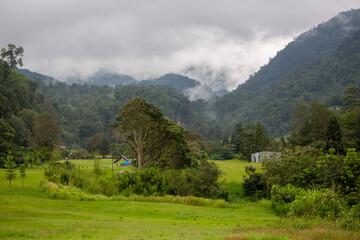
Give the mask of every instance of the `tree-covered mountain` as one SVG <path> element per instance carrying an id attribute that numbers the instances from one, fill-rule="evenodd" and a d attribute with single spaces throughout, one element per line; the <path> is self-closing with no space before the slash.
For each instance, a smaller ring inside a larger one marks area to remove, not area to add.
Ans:
<path id="1" fill-rule="evenodd" d="M 81 78 L 69 78 L 65 80 L 69 84 L 77 83 L 75 84 L 84 84 L 96 86 L 109 86 L 113 87 L 120 86 L 132 85 L 137 86 L 166 86 L 172 88 L 176 90 L 180 93 L 185 93 L 189 89 L 199 86 L 200 82 L 194 79 L 179 74 L 175 74 L 169 73 L 157 78 L 148 79 L 139 81 L 134 78 L 130 76 L 121 74 L 104 71 L 100 71 L 96 73 L 85 79 Z M 47 84 L 50 83 L 54 83 L 57 81 L 55 78 L 31 71 L 27 69 L 17 69 L 18 72 L 24 74 L 28 77 L 34 81 Z M 222 95 L 226 93 L 226 92 L 221 91 L 218 93 L 213 94 Z"/>
<path id="2" fill-rule="evenodd" d="M 45 96 L 47 102 L 54 108 L 58 121 L 59 126 L 62 128 L 61 134 L 63 143 L 69 147 L 74 148 L 83 147 L 87 139 L 96 134 L 106 135 L 110 140 L 114 136 L 108 127 L 115 122 L 116 115 L 119 109 L 128 101 L 136 97 L 140 97 L 148 101 L 161 109 L 165 116 L 188 129 L 199 131 L 206 139 L 217 139 L 221 138 L 221 133 L 215 125 L 203 117 L 206 114 L 198 106 L 197 102 L 192 102 L 186 97 L 175 90 L 175 89 L 164 86 L 136 86 L 132 85 L 112 87 L 106 86 L 91 86 L 87 84 L 78 84 L 74 83 L 70 85 L 59 81 L 51 82 L 46 84 L 39 78 L 37 78 L 38 86 L 38 91 Z"/>
<path id="3" fill-rule="evenodd" d="M 302 34 L 289 44 L 256 73 L 234 91 L 221 97 L 215 104 L 214 108 L 217 115 L 217 120 L 221 125 L 232 126 L 238 121 L 247 122 L 262 122 L 268 126 L 270 134 L 277 136 L 288 133 L 291 114 L 296 103 L 303 101 L 312 101 L 316 100 L 325 102 L 330 106 L 341 105 L 342 93 L 349 84 L 359 85 L 360 73 L 359 63 L 360 59 L 360 41 L 359 37 L 360 23 L 360 10 L 353 10 L 341 13 L 327 22 L 321 24 L 307 32 Z"/>
<path id="4" fill-rule="evenodd" d="M 200 85 L 200 82 L 185 76 L 177 74 L 173 74 L 169 73 L 157 78 L 155 78 L 144 80 L 137 80 L 131 76 L 115 73 L 104 71 L 100 71 L 87 78 L 72 78 L 66 79 L 66 83 L 67 82 L 71 84 L 74 83 L 83 84 L 85 83 L 89 85 L 99 86 L 103 86 L 107 85 L 112 87 L 129 85 L 142 86 L 165 86 L 173 88 L 180 93 L 184 93 L 185 90 Z"/>
<path id="5" fill-rule="evenodd" d="M 173 88 L 179 92 L 184 93 L 185 90 L 191 88 L 192 88 L 197 86 L 201 84 L 197 80 L 189 78 L 188 77 L 177 74 L 167 74 L 165 75 L 155 79 L 140 81 L 137 85 L 144 86 L 167 86 Z"/>

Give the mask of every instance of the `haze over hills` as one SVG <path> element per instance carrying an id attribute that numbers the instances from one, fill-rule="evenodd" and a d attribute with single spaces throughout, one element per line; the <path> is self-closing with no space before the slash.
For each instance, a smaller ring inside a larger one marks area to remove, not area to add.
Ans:
<path id="1" fill-rule="evenodd" d="M 359 85 L 360 73 L 360 9 L 344 12 L 304 33 L 291 42 L 264 66 L 243 84 L 239 85 L 237 89 L 230 93 L 223 91 L 215 93 L 198 81 L 178 74 L 167 74 L 159 78 L 139 81 L 129 76 L 106 72 L 98 72 L 85 81 L 88 85 L 99 86 L 107 85 L 112 86 L 117 86 L 115 92 L 122 92 L 121 103 L 135 96 L 142 96 L 152 102 L 158 104 L 161 109 L 165 110 L 165 114 L 179 123 L 197 130 L 205 136 L 211 135 L 206 128 L 208 123 L 204 124 L 205 119 L 210 120 L 214 119 L 223 131 L 228 131 L 236 122 L 240 121 L 244 124 L 251 122 L 263 122 L 269 129 L 269 133 L 274 136 L 280 136 L 288 133 L 291 114 L 296 104 L 302 101 L 322 101 L 332 108 L 342 104 L 342 93 L 349 84 Z M 38 78 L 46 82 L 56 83 L 56 79 L 41 74 L 37 75 L 26 70 L 18 70 L 34 80 Z M 169 105 L 162 97 L 174 94 L 170 91 L 164 95 L 159 93 L 166 90 L 160 86 L 171 87 L 181 94 L 176 96 Z M 206 94 L 208 101 L 190 101 L 180 95 L 190 96 L 190 100 L 200 99 Z M 114 91 L 105 90 L 103 94 L 114 95 Z M 184 108 L 176 102 L 186 103 Z M 85 82 L 80 79 L 72 79 L 76 82 Z M 181 108 L 181 115 L 175 112 Z M 76 93 L 71 90 L 67 95 Z M 122 90 L 122 86 L 127 86 L 126 90 Z M 53 91 L 47 87 L 48 93 Z M 224 95 L 218 99 L 215 97 Z M 131 91 L 127 95 L 126 91 Z"/>
<path id="2" fill-rule="evenodd" d="M 80 84 L 85 84 L 96 86 L 109 86 L 113 87 L 130 85 L 139 86 L 165 86 L 170 87 L 187 96 L 192 100 L 203 99 L 210 100 L 218 96 L 221 96 L 229 92 L 225 89 L 221 89 L 217 91 L 214 91 L 209 87 L 203 85 L 198 81 L 189 77 L 178 74 L 169 73 L 157 78 L 150 79 L 144 80 L 138 80 L 128 75 L 126 75 L 104 71 L 100 71 L 85 79 L 81 78 L 70 78 L 65 81 L 67 84 L 71 84 L 75 83 Z M 42 80 L 42 82 L 47 83 L 58 81 L 55 78 L 31 71 L 27 69 L 18 69 L 19 72 L 26 75 L 35 81 Z"/>

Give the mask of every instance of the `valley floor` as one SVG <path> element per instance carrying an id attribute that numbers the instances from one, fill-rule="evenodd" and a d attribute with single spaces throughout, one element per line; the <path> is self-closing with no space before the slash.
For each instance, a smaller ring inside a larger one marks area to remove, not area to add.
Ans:
<path id="1" fill-rule="evenodd" d="M 81 239 L 85 238 L 94 239 L 360 239 L 359 235 L 355 232 L 350 232 L 319 228 L 305 225 L 301 227 L 287 226 L 286 221 L 280 219 L 270 210 L 268 201 L 261 201 L 257 203 L 247 202 L 241 203 L 237 209 L 226 208 L 201 207 L 170 203 L 139 202 L 127 201 L 74 201 L 50 199 L 41 189 L 39 185 L 43 175 L 43 169 L 37 168 L 35 169 L 27 169 L 27 175 L 24 180 L 24 189 L 21 188 L 21 179 L 17 178 L 12 183 L 12 189 L 9 193 L 9 185 L 4 174 L 4 170 L 0 170 L 0 239 Z M 104 165 L 108 175 L 112 173 L 109 165 Z M 294 224 L 304 224 L 300 221 Z M 237 162 L 228 162 L 235 165 Z"/>

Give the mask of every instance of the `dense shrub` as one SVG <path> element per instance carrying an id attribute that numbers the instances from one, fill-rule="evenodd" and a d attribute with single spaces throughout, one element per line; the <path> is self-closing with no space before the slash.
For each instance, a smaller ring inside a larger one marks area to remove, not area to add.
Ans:
<path id="1" fill-rule="evenodd" d="M 344 160 L 344 165 L 341 171 L 341 178 L 342 190 L 345 194 L 347 201 L 352 205 L 354 205 L 360 203 L 360 159 L 357 155 L 355 149 L 348 149 L 347 155 L 346 156 Z"/>
<path id="2" fill-rule="evenodd" d="M 283 186 L 290 184 L 303 188 L 308 188 L 314 185 L 317 181 L 316 160 L 319 155 L 319 150 L 309 147 L 297 147 L 294 149 L 288 149 L 284 151 L 279 160 L 273 157 L 270 158 L 263 161 L 263 165 L 265 172 L 266 183 L 269 189 L 276 184 Z"/>
<path id="3" fill-rule="evenodd" d="M 273 186 L 272 191 L 271 202 L 273 210 L 278 214 L 284 216 L 296 216 L 330 218 L 335 219 L 341 217 L 348 211 L 346 201 L 342 198 L 332 189 L 312 189 L 304 190 L 289 184 L 283 187 L 277 185 Z"/>
<path id="4" fill-rule="evenodd" d="M 323 188 L 335 188 L 335 190 L 341 193 L 341 196 L 345 198 L 350 205 L 354 205 L 360 202 L 360 159 L 357 155 L 354 149 L 349 149 L 345 158 L 343 156 L 335 155 L 334 149 L 329 149 L 329 153 L 324 153 L 316 149 L 309 147 L 297 147 L 294 149 L 284 151 L 279 160 L 272 158 L 263 161 L 263 165 L 265 172 L 265 176 L 267 188 L 269 189 L 276 184 L 283 186 L 290 184 L 305 189 L 309 189 L 310 187 Z"/>
<path id="5" fill-rule="evenodd" d="M 247 176 L 244 176 L 243 189 L 244 195 L 249 197 L 254 200 L 257 200 L 265 197 L 266 195 L 266 184 L 265 180 L 264 175 L 260 173 L 256 173 L 256 168 L 252 166 L 246 166 L 245 169 Z"/>
<path id="6" fill-rule="evenodd" d="M 334 219 L 339 217 L 343 215 L 347 210 L 346 201 L 337 194 L 335 192 L 333 189 L 310 189 L 305 191 L 300 191 L 298 195 L 296 196 L 294 201 L 290 204 L 290 208 L 288 214 L 290 216 L 301 216 L 314 217 L 318 216 L 322 218 L 326 218 L 325 217 Z"/>
<path id="7" fill-rule="evenodd" d="M 296 197 L 302 190 L 290 184 L 287 185 L 283 187 L 279 185 L 274 185 L 271 190 L 271 204 L 273 209 L 278 215 L 282 215 L 283 216 L 287 214 L 289 212 L 291 203 L 295 200 Z"/>

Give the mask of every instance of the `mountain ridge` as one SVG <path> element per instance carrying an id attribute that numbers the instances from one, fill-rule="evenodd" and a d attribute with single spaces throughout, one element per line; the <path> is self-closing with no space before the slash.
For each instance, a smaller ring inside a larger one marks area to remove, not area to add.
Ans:
<path id="1" fill-rule="evenodd" d="M 318 98 L 308 83 L 311 75 L 317 75 L 317 72 L 322 72 L 322 76 L 326 76 L 326 71 L 330 71 L 331 66 L 327 66 L 327 70 L 320 69 L 324 67 L 320 64 L 328 59 L 336 58 L 335 54 L 342 54 L 339 49 L 342 44 L 346 45 L 347 41 L 351 41 L 360 29 L 360 10 L 352 10 L 347 12 L 342 12 L 327 22 L 319 24 L 318 26 L 302 34 L 291 42 L 263 67 L 243 84 L 239 85 L 236 90 L 220 98 L 215 104 L 214 108 L 217 115 L 216 121 L 221 125 L 233 126 L 237 121 L 248 122 L 263 122 L 269 127 L 269 131 L 271 135 L 280 136 L 286 134 L 289 130 L 290 115 L 295 104 L 300 101 L 311 101 L 315 100 L 326 101 L 326 99 Z M 308 89 L 303 89 L 303 97 L 297 95 L 296 90 L 303 84 L 308 85 Z M 315 87 L 321 88 L 319 95 L 327 95 L 324 91 L 327 82 L 322 81 L 321 85 Z M 342 86 L 330 90 L 340 95 L 346 86 Z M 336 78 L 342 77 L 337 73 L 333 72 Z M 345 84 L 357 82 L 353 79 Z M 286 92 L 290 92 L 295 96 L 291 97 Z M 277 99 L 273 98 L 275 91 Z M 343 51 L 347 46 L 343 46 Z M 273 116 L 276 112 L 277 116 Z M 338 79 L 335 82 L 342 80 Z"/>

